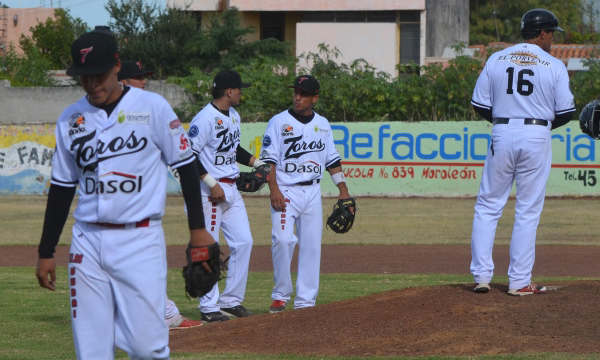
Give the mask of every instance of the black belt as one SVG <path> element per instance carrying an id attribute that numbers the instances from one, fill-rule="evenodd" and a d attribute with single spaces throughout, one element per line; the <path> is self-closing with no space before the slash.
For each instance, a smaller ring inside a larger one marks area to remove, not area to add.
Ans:
<path id="1" fill-rule="evenodd" d="M 545 120 L 529 118 L 525 118 L 524 120 L 524 124 L 527 125 L 536 125 L 547 126 L 549 121 Z M 495 118 L 494 117 L 493 122 L 494 125 L 499 124 L 508 124 L 510 119 L 508 118 Z"/>
<path id="2" fill-rule="evenodd" d="M 296 183 L 296 185 L 305 186 L 309 186 L 311 185 L 320 183 L 320 179 L 316 179 L 316 180 L 307 181 Z"/>

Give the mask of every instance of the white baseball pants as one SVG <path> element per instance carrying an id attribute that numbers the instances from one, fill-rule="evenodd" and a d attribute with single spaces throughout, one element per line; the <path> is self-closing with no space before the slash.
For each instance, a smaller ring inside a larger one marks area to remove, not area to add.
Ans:
<path id="1" fill-rule="evenodd" d="M 235 183 L 228 183 L 218 182 L 224 191 L 226 200 L 219 203 L 213 203 L 209 201 L 210 191 L 207 185 L 202 182 L 202 197 L 206 228 L 216 241 L 219 242 L 219 229 L 222 229 L 230 251 L 230 255 L 225 288 L 220 296 L 217 283 L 210 292 L 199 300 L 199 308 L 202 313 L 217 312 L 222 308 L 230 308 L 241 304 L 244 300 L 248 275 L 249 264 L 253 241 L 247 214 L 244 203 Z"/>
<path id="2" fill-rule="evenodd" d="M 307 186 L 292 185 L 288 186 L 280 185 L 279 187 L 286 200 L 287 205 L 285 211 L 281 212 L 275 211 L 271 206 L 272 232 L 272 257 L 274 268 L 274 280 L 275 284 L 271 299 L 289 301 L 293 290 L 291 274 L 291 265 L 294 249 L 297 242 L 299 247 L 298 264 L 298 273 L 296 287 L 296 297 L 294 303 L 296 309 L 314 306 L 318 295 L 320 270 L 321 244 L 323 227 L 321 189 L 319 184 Z M 297 236 L 294 236 L 294 227 L 296 228 Z"/>
<path id="3" fill-rule="evenodd" d="M 115 345 L 127 352 L 132 359 L 168 359 L 170 351 L 168 345 L 168 328 L 165 322 L 166 275 L 167 269 L 164 234 L 160 223 L 143 228 L 113 229 L 76 221 L 73 228 L 73 236 L 70 251 L 69 275 L 71 302 L 71 318 L 77 359 L 113 359 L 115 355 Z"/>
<path id="4" fill-rule="evenodd" d="M 535 258 L 535 247 L 536 233 L 544 203 L 546 184 L 551 167 L 551 123 L 546 127 L 538 125 L 525 125 L 523 119 L 511 119 L 509 124 L 498 124 L 493 126 L 492 135 L 492 147 L 488 150 L 478 197 L 476 202 L 471 241 L 472 259 L 470 269 L 476 283 L 491 283 L 494 267 L 492 256 L 494 240 L 497 224 L 511 191 L 513 181 L 516 181 L 516 213 L 510 248 L 510 261 L 508 273 L 510 289 L 519 289 L 529 285 Z"/>

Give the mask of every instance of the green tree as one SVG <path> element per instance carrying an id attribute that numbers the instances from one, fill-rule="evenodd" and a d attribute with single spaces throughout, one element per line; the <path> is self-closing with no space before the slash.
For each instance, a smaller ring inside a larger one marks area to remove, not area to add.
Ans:
<path id="1" fill-rule="evenodd" d="M 10 7 L 0 2 L 0 8 L 8 8 Z"/>
<path id="2" fill-rule="evenodd" d="M 207 26 L 200 28 L 197 19 L 191 12 L 173 8 L 161 9 L 153 5 L 148 5 L 142 0 L 109 0 L 106 8 L 112 17 L 111 27 L 118 35 L 121 57 L 127 60 L 132 59 L 142 61 L 148 69 L 152 69 L 158 78 L 165 78 L 171 76 L 188 76 L 191 68 L 199 68 L 209 73 L 216 68 L 229 68 L 249 64 L 254 57 L 264 56 L 280 59 L 290 57 L 290 44 L 271 39 L 253 42 L 245 42 L 242 36 L 252 33 L 254 29 L 241 27 L 241 14 L 234 8 L 213 17 Z"/>
<path id="3" fill-rule="evenodd" d="M 524 13 L 535 8 L 544 8 L 553 12 L 560 21 L 560 25 L 566 33 L 555 32 L 555 43 L 571 43 L 577 41 L 584 41 L 589 38 L 583 32 L 589 31 L 583 21 L 583 17 L 587 10 L 584 3 L 580 0 L 522 0 L 518 1 L 508 0 L 470 0 L 470 44 L 486 44 L 499 41 L 513 43 L 521 42 L 520 27 L 521 18 Z"/>
<path id="4" fill-rule="evenodd" d="M 22 34 L 19 41 L 22 49 L 27 52 L 31 49 L 38 48 L 41 54 L 51 62 L 52 69 L 65 69 L 71 64 L 70 49 L 71 43 L 79 36 L 89 30 L 87 26 L 80 18 L 73 18 L 66 9 L 56 9 L 54 13 L 56 19 L 48 18 L 45 23 L 39 23 L 35 26 L 30 28 L 32 34 L 29 38 Z"/>
<path id="5" fill-rule="evenodd" d="M 0 57 L 0 79 L 10 81 L 12 86 L 51 86 L 55 83 L 48 73 L 52 64 L 47 58 L 42 55 L 41 51 L 37 47 L 33 46 L 25 50 L 23 54 L 18 54 L 12 43 L 6 52 L 4 56 Z"/>

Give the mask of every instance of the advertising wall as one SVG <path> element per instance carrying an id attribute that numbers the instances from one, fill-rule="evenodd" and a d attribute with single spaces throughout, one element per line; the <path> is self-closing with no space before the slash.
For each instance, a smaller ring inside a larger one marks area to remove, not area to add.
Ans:
<path id="1" fill-rule="evenodd" d="M 491 125 L 484 121 L 466 122 L 442 122 L 344 123 L 332 124 L 333 133 L 337 148 L 343 160 L 344 170 L 352 196 L 475 196 L 478 192 L 483 166 L 490 141 Z M 0 127 L 0 194 L 43 194 L 48 190 L 54 144 L 54 125 L 15 125 Z M 600 168 L 596 160 L 597 142 L 580 132 L 578 122 L 574 121 L 567 125 L 554 131 L 552 136 L 553 164 L 547 187 L 547 196 L 573 196 L 598 195 Z M 241 145 L 255 154 L 260 154 L 262 137 L 267 123 L 242 124 Z M 321 185 L 324 195 L 334 195 L 338 193 L 327 172 Z M 169 194 L 179 194 L 180 189 L 175 175 L 169 174 Z M 259 194 L 269 194 L 266 186 Z M 248 167 L 240 166 L 241 171 L 251 171 Z"/>

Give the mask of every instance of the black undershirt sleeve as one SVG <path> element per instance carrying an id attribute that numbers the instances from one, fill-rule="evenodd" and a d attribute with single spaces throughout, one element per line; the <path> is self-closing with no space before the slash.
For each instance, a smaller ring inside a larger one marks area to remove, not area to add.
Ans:
<path id="1" fill-rule="evenodd" d="M 238 144 L 236 151 L 236 161 L 241 164 L 248 166 L 252 166 L 250 164 L 251 157 L 254 156 L 251 154 L 245 149 Z"/>
<path id="2" fill-rule="evenodd" d="M 568 112 L 563 114 L 557 115 L 556 113 L 555 118 L 552 123 L 552 130 L 567 124 L 572 118 L 572 117 L 575 112 L 574 110 L 573 112 Z"/>
<path id="3" fill-rule="evenodd" d="M 38 249 L 39 258 L 46 259 L 54 258 L 55 249 L 69 214 L 70 207 L 76 191 L 76 187 L 67 187 L 51 184 L 49 190 L 43 228 L 42 235 Z"/>
<path id="4" fill-rule="evenodd" d="M 201 198 L 199 174 L 198 168 L 195 162 L 192 162 L 177 168 L 180 178 L 180 182 L 187 210 L 189 229 L 192 230 L 205 228 L 205 223 Z"/>
<path id="5" fill-rule="evenodd" d="M 199 172 L 199 176 L 201 176 L 208 173 L 207 171 L 199 159 L 199 158 L 200 157 L 196 156 L 194 161 L 197 167 Z"/>
<path id="6" fill-rule="evenodd" d="M 341 162 L 342 161 L 338 160 L 326 168 L 326 170 L 329 170 L 333 168 L 340 167 L 341 167 Z"/>
<path id="7" fill-rule="evenodd" d="M 492 109 L 491 108 L 489 109 L 483 108 L 473 105 L 474 110 L 486 120 L 491 123 L 493 123 Z"/>

